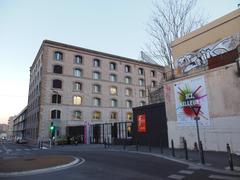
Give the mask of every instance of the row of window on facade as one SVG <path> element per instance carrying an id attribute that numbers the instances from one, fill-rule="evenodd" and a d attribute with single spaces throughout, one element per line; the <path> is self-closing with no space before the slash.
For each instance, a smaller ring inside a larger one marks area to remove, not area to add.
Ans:
<path id="1" fill-rule="evenodd" d="M 83 115 L 81 111 L 77 110 L 76 110 L 74 111 L 73 111 L 72 115 L 72 119 L 75 120 L 83 120 Z M 51 119 L 61 119 L 61 111 L 59 110 L 52 110 L 51 113 Z M 95 120 L 100 120 L 102 119 L 101 114 L 101 112 L 99 111 L 94 111 L 92 114 L 92 119 Z M 110 113 L 109 119 L 112 120 L 118 120 L 118 113 L 113 111 L 113 112 Z M 130 112 L 126 113 L 126 119 L 127 121 L 131 121 L 132 119 L 132 114 L 133 113 Z"/>
<path id="2" fill-rule="evenodd" d="M 61 95 L 57 94 L 53 94 L 52 97 L 52 103 L 57 104 L 61 104 Z M 84 99 L 80 96 L 73 96 L 73 104 L 76 105 L 81 105 L 82 103 L 82 99 Z M 93 106 L 95 106 L 100 107 L 102 103 L 101 98 L 95 97 L 93 99 Z M 110 107 L 118 107 L 118 100 L 116 99 L 110 99 Z M 125 102 L 125 106 L 128 108 L 132 108 L 133 107 L 133 103 L 132 100 L 126 100 Z M 145 101 L 140 101 L 139 105 L 142 106 L 144 106 L 146 104 Z"/>
<path id="3" fill-rule="evenodd" d="M 101 80 L 101 73 L 97 71 L 94 71 L 92 75 L 93 79 L 96 80 Z M 74 69 L 74 76 L 77 77 L 82 77 L 82 70 L 77 68 L 78 69 Z M 109 76 L 109 80 L 112 82 L 117 82 L 117 75 L 115 74 L 110 74 Z M 132 84 L 132 78 L 129 76 L 125 76 L 124 81 L 125 84 Z M 145 84 L 146 84 L 144 79 L 139 79 L 138 81 L 138 85 L 141 86 L 145 86 Z M 151 87 L 156 87 L 157 84 L 156 81 L 151 81 Z M 60 79 L 59 81 L 61 81 Z M 59 83 L 60 85 L 60 82 Z"/>
<path id="4" fill-rule="evenodd" d="M 78 92 L 82 91 L 83 87 L 82 89 L 82 83 L 80 82 L 74 82 L 73 85 L 73 91 L 77 91 Z M 97 94 L 101 93 L 101 85 L 99 84 L 93 84 L 92 87 L 92 92 L 95 93 L 99 93 Z M 109 90 L 110 95 L 118 95 L 118 88 L 115 86 L 111 86 L 110 85 Z M 61 89 L 62 87 L 61 83 L 62 84 L 61 80 L 53 80 L 53 88 Z M 132 88 L 126 88 L 125 91 L 125 96 L 131 96 L 133 95 L 133 91 Z M 139 97 L 143 97 L 142 98 L 146 97 L 146 91 L 142 89 L 140 90 L 139 91 Z"/>
<path id="5" fill-rule="evenodd" d="M 62 61 L 63 59 L 63 53 L 58 51 L 57 50 L 54 54 L 54 59 L 58 61 Z M 79 55 L 76 55 L 74 58 L 74 63 L 77 64 L 83 64 L 83 57 Z M 93 61 L 93 67 L 101 67 L 101 60 L 96 58 L 94 58 Z M 109 65 L 109 69 L 115 71 L 117 70 L 117 63 L 113 62 L 110 62 Z M 125 70 L 123 70 L 127 73 L 131 73 L 132 71 L 132 67 L 129 65 L 125 65 Z M 145 73 L 143 68 L 138 68 L 138 74 L 140 75 L 144 75 Z M 156 74 L 154 70 L 151 70 L 150 73 L 151 77 L 156 77 Z"/>

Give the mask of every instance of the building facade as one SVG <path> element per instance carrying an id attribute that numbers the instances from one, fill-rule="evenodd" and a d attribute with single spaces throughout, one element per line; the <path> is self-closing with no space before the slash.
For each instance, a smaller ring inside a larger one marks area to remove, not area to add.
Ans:
<path id="1" fill-rule="evenodd" d="M 23 139 L 26 137 L 26 127 L 27 111 L 27 107 L 26 107 L 16 116 L 14 116 L 13 121 L 13 138 L 14 140 Z"/>
<path id="2" fill-rule="evenodd" d="M 147 63 L 123 57 L 82 48 L 56 42 L 45 40 L 42 44 L 36 57 L 30 69 L 30 78 L 28 104 L 28 114 L 26 126 L 26 135 L 29 139 L 36 140 L 47 140 L 51 137 L 50 126 L 54 124 L 54 136 L 65 136 L 69 135 L 70 131 L 81 131 L 80 134 L 84 136 L 85 142 L 89 142 L 89 126 L 94 124 L 124 122 L 132 122 L 132 107 L 148 104 L 147 87 L 154 87 L 158 85 L 163 78 L 163 74 L 164 68 L 161 66 Z"/>
<path id="3" fill-rule="evenodd" d="M 14 116 L 10 116 L 8 120 L 8 125 L 7 138 L 9 139 L 13 139 L 13 119 L 16 117 Z"/>
<path id="4" fill-rule="evenodd" d="M 206 150 L 226 151 L 226 145 L 228 142 L 234 152 L 240 152 L 239 138 L 240 134 L 240 70 L 239 66 L 240 48 L 240 10 L 238 9 L 230 13 L 177 40 L 172 43 L 172 48 L 175 64 L 175 75 L 176 79 L 169 81 L 164 84 L 164 88 L 166 108 L 168 123 L 169 144 L 172 138 L 176 146 L 181 148 L 184 137 L 186 139 L 190 148 L 194 148 L 194 143 L 197 142 L 197 135 L 195 117 L 199 117 L 200 138 Z M 197 116 L 194 112 L 195 108 L 201 109 Z"/>

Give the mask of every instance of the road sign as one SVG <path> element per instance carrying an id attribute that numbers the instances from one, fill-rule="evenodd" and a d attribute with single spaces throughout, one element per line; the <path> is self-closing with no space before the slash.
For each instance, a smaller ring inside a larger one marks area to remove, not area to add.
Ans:
<path id="1" fill-rule="evenodd" d="M 201 106 L 192 106 L 191 108 L 196 116 L 198 116 L 199 112 L 200 112 Z"/>

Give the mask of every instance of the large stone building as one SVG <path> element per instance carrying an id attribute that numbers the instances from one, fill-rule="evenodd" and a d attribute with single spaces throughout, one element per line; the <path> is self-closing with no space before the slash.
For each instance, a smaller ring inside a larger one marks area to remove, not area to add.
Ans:
<path id="1" fill-rule="evenodd" d="M 175 64 L 175 80 L 167 81 L 164 86 L 166 109 L 168 124 L 168 129 L 169 141 L 174 140 L 176 147 L 181 147 L 183 138 L 187 140 L 189 147 L 193 148 L 195 142 L 197 142 L 197 134 L 195 120 L 194 108 L 201 108 L 199 112 L 200 138 L 203 143 L 204 149 L 209 150 L 226 151 L 226 143 L 229 143 L 234 152 L 240 152 L 240 146 L 239 142 L 240 132 L 240 53 L 240 10 L 238 9 L 200 28 L 177 40 L 172 43 L 172 48 Z"/>
<path id="2" fill-rule="evenodd" d="M 28 114 L 26 126 L 26 135 L 28 139 L 37 140 L 48 140 L 51 136 L 49 128 L 52 123 L 55 127 L 55 136 L 67 135 L 73 131 L 78 131 L 84 135 L 86 143 L 89 139 L 89 125 L 96 124 L 122 122 L 132 121 L 132 107 L 140 106 L 148 104 L 147 90 L 149 86 L 153 87 L 157 87 L 162 80 L 164 68 L 161 66 L 127 58 L 114 55 L 91 50 L 56 42 L 45 40 L 42 44 L 34 61 L 30 69 L 30 77 L 28 107 Z"/>

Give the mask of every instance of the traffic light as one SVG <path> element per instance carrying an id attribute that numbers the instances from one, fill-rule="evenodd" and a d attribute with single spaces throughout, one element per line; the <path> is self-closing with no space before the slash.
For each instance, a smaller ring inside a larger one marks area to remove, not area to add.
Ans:
<path id="1" fill-rule="evenodd" d="M 54 130 L 54 126 L 52 121 L 51 123 L 50 130 L 53 131 Z"/>
<path id="2" fill-rule="evenodd" d="M 55 134 L 55 127 L 52 121 L 50 127 L 51 136 L 53 137 Z"/>

